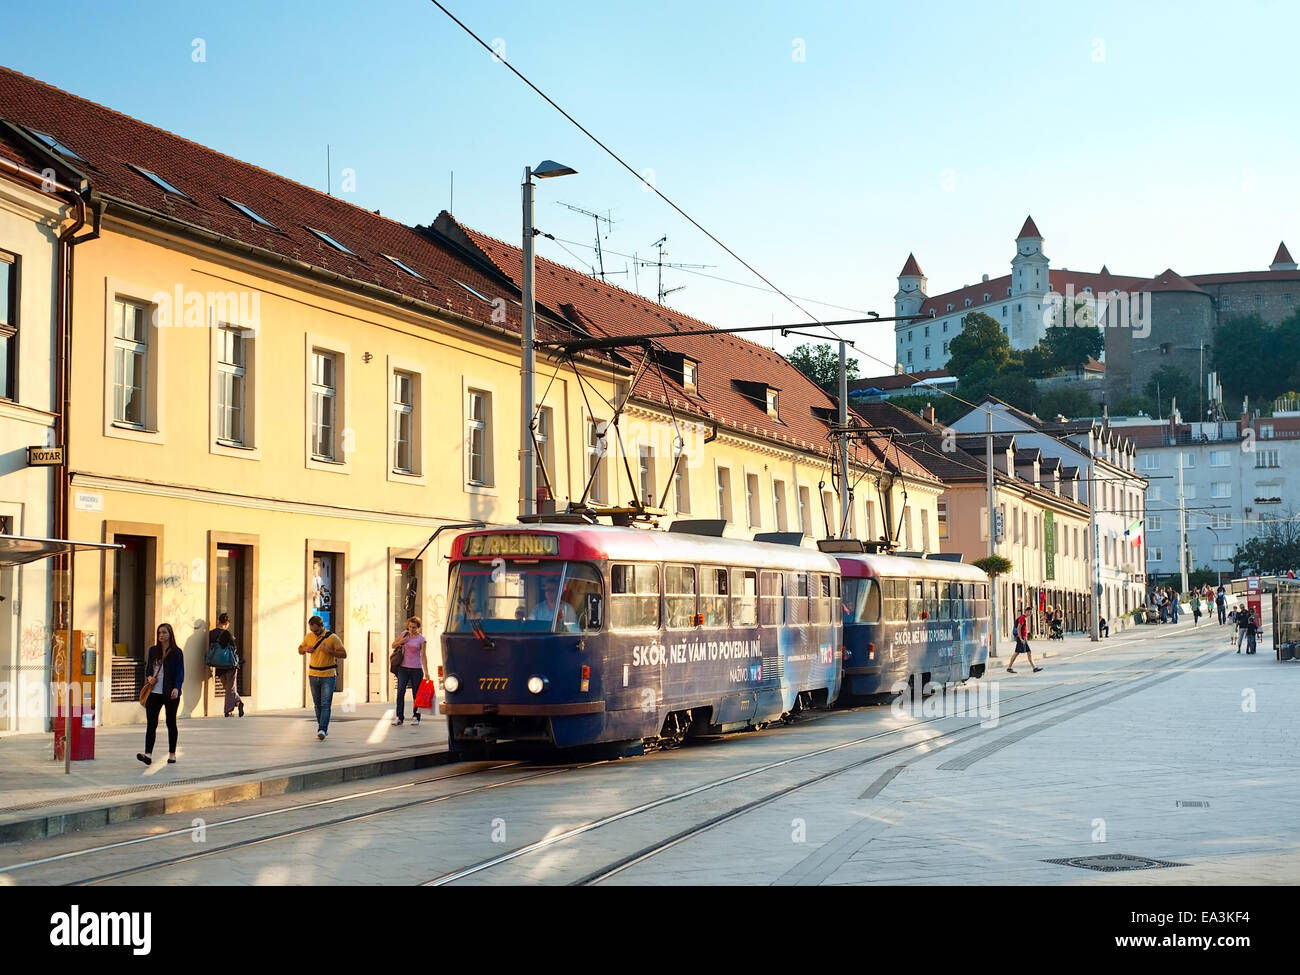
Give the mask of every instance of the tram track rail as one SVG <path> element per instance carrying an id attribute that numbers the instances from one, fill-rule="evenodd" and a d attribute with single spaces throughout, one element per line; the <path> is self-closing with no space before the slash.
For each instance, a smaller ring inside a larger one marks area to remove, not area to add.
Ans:
<path id="1" fill-rule="evenodd" d="M 65 885 L 98 885 L 252 847 L 290 840 L 309 833 L 333 829 L 417 807 L 438 804 L 527 783 L 540 778 L 592 768 L 609 762 L 601 761 L 555 767 L 544 767 L 527 774 L 431 797 L 423 797 L 211 847 L 181 855 L 67 881 Z M 752 768 L 585 823 L 546 839 L 435 877 L 424 885 L 440 886 L 509 863 L 574 837 L 684 799 L 807 760 L 902 734 L 951 716 L 944 715 L 826 746 Z M 886 750 L 772 792 L 677 833 L 662 842 L 582 877 L 577 883 L 597 883 L 741 815 L 845 771 L 924 746 L 931 746 L 929 752 L 970 740 L 980 732 L 958 740 L 959 735 L 979 726 L 979 722 Z M 205 829 L 224 829 L 274 816 L 345 803 L 462 777 L 506 770 L 536 768 L 512 762 L 427 777 L 419 781 L 299 803 L 206 824 Z M 1092 676 L 1087 685 L 999 716 L 999 724 L 1079 698 L 1101 694 L 1115 683 L 1107 674 L 1148 664 L 1177 651 L 1163 650 L 1139 661 L 1128 661 Z M 85 848 L 7 866 L 0 866 L 0 875 L 102 854 L 192 834 L 192 828 L 188 827 Z M 1151 670 L 1138 670 L 1125 684 L 1153 675 Z M 832 720 L 837 712 L 817 712 L 814 721 Z M 1012 696 L 1011 701 L 1041 693 L 1037 688 Z M 1199 662 L 1212 658 L 1217 650 L 1195 658 Z M 848 712 L 875 709 L 858 706 Z"/>

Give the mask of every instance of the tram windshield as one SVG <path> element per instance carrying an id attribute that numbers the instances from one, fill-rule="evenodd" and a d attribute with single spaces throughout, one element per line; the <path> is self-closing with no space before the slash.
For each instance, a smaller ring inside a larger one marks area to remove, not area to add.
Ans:
<path id="1" fill-rule="evenodd" d="M 601 593 L 600 577 L 595 568 L 582 563 L 552 562 L 524 564 L 510 561 L 463 562 L 453 566 L 449 618 L 446 633 L 471 633 L 478 629 L 488 633 L 575 633 L 595 628 L 586 625 L 587 595 Z"/>
<path id="2" fill-rule="evenodd" d="M 842 603 L 843 621 L 845 625 L 857 623 L 873 623 L 880 621 L 881 597 L 880 587 L 874 578 L 843 578 L 842 583 Z"/>

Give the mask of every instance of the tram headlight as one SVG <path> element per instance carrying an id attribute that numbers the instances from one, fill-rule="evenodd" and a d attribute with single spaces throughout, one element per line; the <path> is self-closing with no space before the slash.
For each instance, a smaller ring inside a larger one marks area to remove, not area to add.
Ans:
<path id="1" fill-rule="evenodd" d="M 444 690 L 449 693 L 454 693 L 459 690 L 460 682 L 458 677 L 454 675 L 447 675 L 444 679 Z"/>
<path id="2" fill-rule="evenodd" d="M 549 683 L 546 677 L 538 675 L 533 675 L 528 680 L 526 685 L 529 692 L 535 694 L 540 694 L 544 692 Z"/>

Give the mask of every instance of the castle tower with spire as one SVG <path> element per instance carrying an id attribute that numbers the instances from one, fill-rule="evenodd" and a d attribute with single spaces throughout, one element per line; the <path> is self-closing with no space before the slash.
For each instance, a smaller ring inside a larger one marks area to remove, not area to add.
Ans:
<path id="1" fill-rule="evenodd" d="M 908 257 L 898 277 L 899 289 L 894 297 L 895 305 L 895 316 L 918 314 L 926 298 L 926 278 L 913 254 L 909 253 Z"/>
<path id="2" fill-rule="evenodd" d="M 1284 241 L 1279 244 L 1277 252 L 1269 269 L 1272 271 L 1296 271 L 1298 268 L 1297 264 L 1292 258 L 1286 246 Z"/>

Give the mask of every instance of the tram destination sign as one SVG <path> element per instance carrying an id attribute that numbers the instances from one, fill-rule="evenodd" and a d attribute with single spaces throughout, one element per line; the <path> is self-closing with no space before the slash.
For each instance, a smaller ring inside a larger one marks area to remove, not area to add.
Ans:
<path id="1" fill-rule="evenodd" d="M 27 451 L 27 466 L 61 466 L 64 462 L 64 446 L 28 446 Z"/>
<path id="2" fill-rule="evenodd" d="M 473 535 L 466 539 L 463 551 L 464 557 L 529 556 L 559 556 L 559 538 L 555 535 L 530 534 L 525 533 L 497 533 L 482 535 Z"/>

